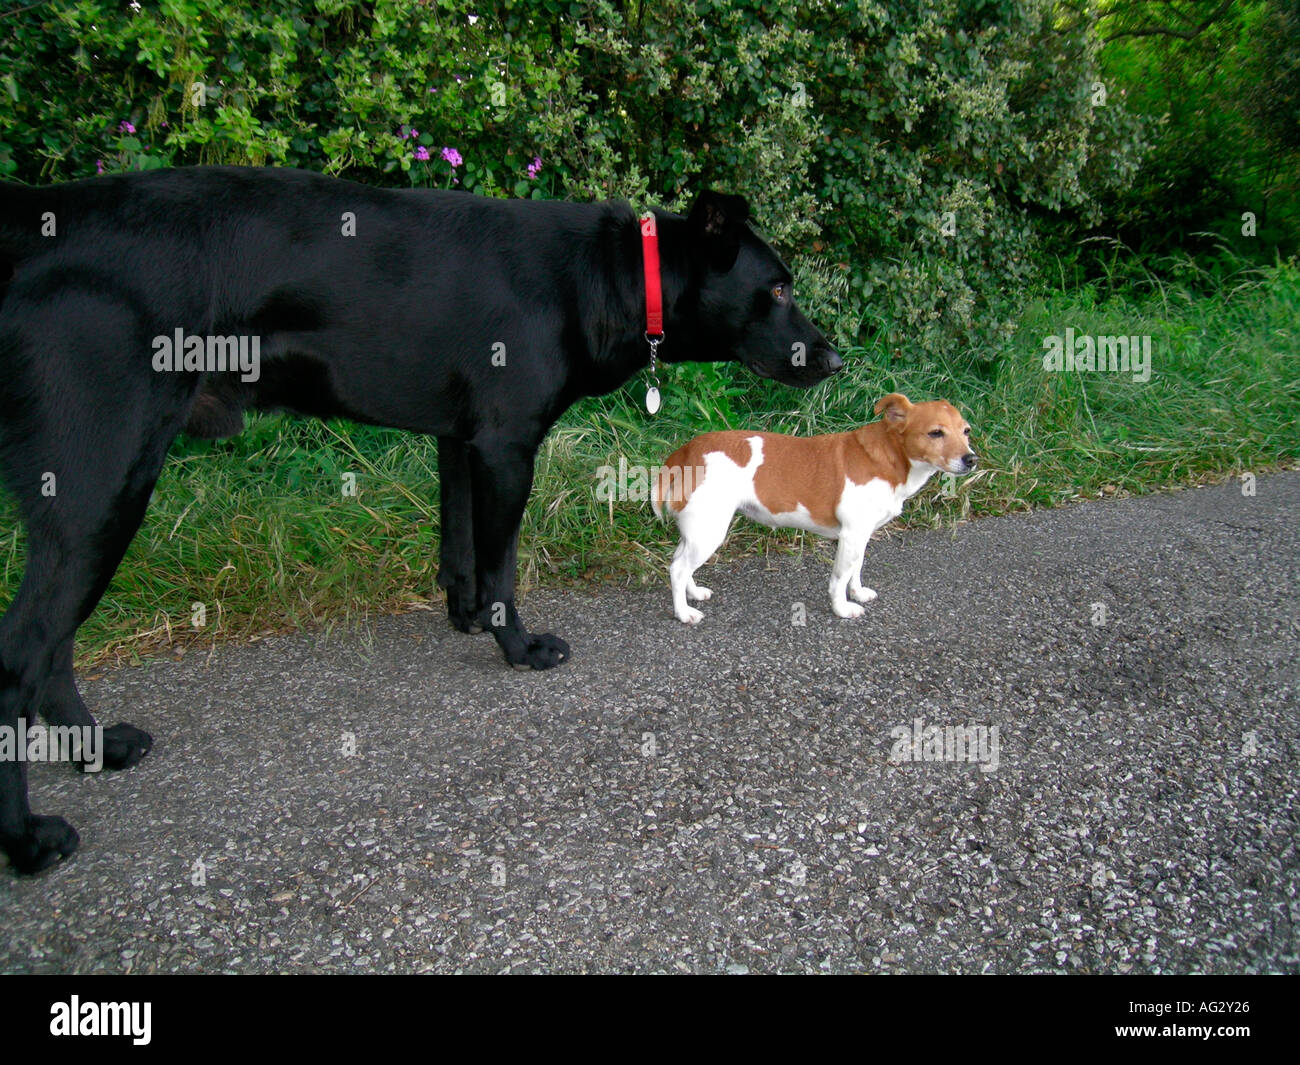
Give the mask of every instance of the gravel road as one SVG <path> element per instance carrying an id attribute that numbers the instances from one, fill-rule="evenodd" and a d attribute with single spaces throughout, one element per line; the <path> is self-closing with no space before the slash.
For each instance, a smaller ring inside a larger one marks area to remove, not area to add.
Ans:
<path id="1" fill-rule="evenodd" d="M 573 661 L 544 675 L 506 670 L 491 638 L 453 633 L 439 605 L 326 639 L 312 633 L 218 648 L 85 679 L 82 691 L 105 723 L 127 720 L 154 733 L 156 749 L 133 771 L 83 776 L 60 764 L 31 768 L 33 809 L 68 817 L 83 835 L 74 859 L 32 880 L 0 870 L 0 972 L 678 971 L 691 972 L 1300 972 L 1298 883 L 1300 473 L 1261 476 L 1251 497 L 1238 483 L 979 521 L 946 531 L 881 534 L 868 550 L 864 581 L 880 593 L 860 621 L 835 619 L 826 596 L 830 549 L 709 566 L 697 576 L 715 592 L 699 628 L 674 621 L 666 586 L 535 591 L 521 607 L 527 623 L 570 639 Z M 970 728 L 977 762 L 967 761 L 956 725 Z"/>

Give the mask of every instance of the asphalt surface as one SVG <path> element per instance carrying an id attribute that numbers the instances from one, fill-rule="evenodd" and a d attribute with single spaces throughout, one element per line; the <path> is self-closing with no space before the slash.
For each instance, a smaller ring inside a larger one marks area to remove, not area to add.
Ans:
<path id="1" fill-rule="evenodd" d="M 1260 477 L 1252 498 L 1236 484 L 973 522 L 943 533 L 880 533 L 868 552 L 864 580 L 881 594 L 859 621 L 835 619 L 827 602 L 830 550 L 704 567 L 696 577 L 715 591 L 699 628 L 676 622 L 663 586 L 534 592 L 521 607 L 527 623 L 570 639 L 574 659 L 545 675 L 506 670 L 490 637 L 453 633 L 439 605 L 340 636 L 298 635 L 154 662 L 82 682 L 87 701 L 106 724 L 126 720 L 154 733 L 156 749 L 130 772 L 85 777 L 60 764 L 31 768 L 33 809 L 65 816 L 82 832 L 82 849 L 67 863 L 31 880 L 0 870 L 0 972 L 698 971 L 703 972 L 1300 972 L 1298 818 L 1300 473 Z M 985 725 L 985 761 L 926 760 L 914 736 L 928 726 Z"/>

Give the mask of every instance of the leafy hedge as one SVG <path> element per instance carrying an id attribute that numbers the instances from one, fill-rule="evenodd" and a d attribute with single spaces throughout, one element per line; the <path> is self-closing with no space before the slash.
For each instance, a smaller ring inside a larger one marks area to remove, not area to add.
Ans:
<path id="1" fill-rule="evenodd" d="M 1100 20 L 1097 33 L 1106 43 L 1103 67 L 1110 77 L 1126 85 L 1128 107 L 1158 122 L 1154 145 L 1135 179 L 1107 205 L 1108 232 L 1132 248 L 1156 254 L 1178 248 L 1206 256 L 1225 243 L 1256 261 L 1269 262 L 1300 250 L 1300 0 L 1193 0 L 1175 7 L 1146 0 L 1110 4 L 1116 12 Z"/>
<path id="2" fill-rule="evenodd" d="M 1138 126 L 1100 80 L 1095 39 L 1088 22 L 1063 20 L 1051 0 L 938 0 L 774 5 L 756 0 L 694 0 L 500 3 L 493 7 L 454 0 L 267 0 L 254 10 L 215 0 L 54 0 L 0 16 L 0 175 L 33 183 L 175 164 L 225 163 L 299 166 L 380 184 L 457 185 L 485 195 L 586 198 L 617 196 L 681 207 L 705 184 L 748 194 L 760 223 L 792 259 L 806 306 L 844 342 L 877 340 L 902 358 L 961 353 L 978 360 L 1009 327 L 1011 303 L 1036 272 L 1038 218 L 1063 212 L 1083 225 L 1098 221 L 1100 201 L 1129 182 L 1142 156 Z"/>

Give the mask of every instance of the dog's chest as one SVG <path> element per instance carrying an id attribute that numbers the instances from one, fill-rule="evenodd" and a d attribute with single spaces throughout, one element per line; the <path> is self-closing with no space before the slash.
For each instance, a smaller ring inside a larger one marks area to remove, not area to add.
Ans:
<path id="1" fill-rule="evenodd" d="M 837 515 L 842 526 L 847 525 L 856 529 L 873 531 L 901 514 L 904 502 L 907 497 L 905 486 L 893 484 L 882 478 L 874 478 L 862 485 L 847 479 L 837 509 Z"/>

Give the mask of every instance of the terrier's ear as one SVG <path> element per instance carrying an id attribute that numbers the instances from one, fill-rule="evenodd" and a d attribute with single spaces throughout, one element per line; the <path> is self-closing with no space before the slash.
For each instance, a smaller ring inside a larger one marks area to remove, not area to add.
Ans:
<path id="1" fill-rule="evenodd" d="M 877 402 L 874 409 L 875 414 L 879 415 L 883 413 L 885 422 L 889 428 L 894 429 L 901 428 L 912 405 L 906 396 L 899 393 L 893 393 L 884 397 Z"/>

